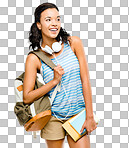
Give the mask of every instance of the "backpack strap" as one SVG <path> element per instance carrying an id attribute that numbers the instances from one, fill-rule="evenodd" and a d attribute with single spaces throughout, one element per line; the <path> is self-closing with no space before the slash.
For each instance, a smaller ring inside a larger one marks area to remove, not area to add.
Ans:
<path id="1" fill-rule="evenodd" d="M 51 68 L 54 69 L 55 66 L 56 68 L 56 66 L 52 61 L 45 53 L 38 49 L 39 50 L 31 51 L 30 51 L 28 55 L 31 53 L 35 54 L 37 56 L 46 64 Z M 52 104 L 54 99 L 57 93 L 57 91 L 60 92 L 61 87 L 61 83 L 59 83 L 58 85 L 57 83 L 56 89 L 55 87 L 53 94 L 52 92 L 52 96 L 50 100 L 51 106 Z"/>
<path id="2" fill-rule="evenodd" d="M 57 66 L 52 62 L 52 61 L 45 53 L 38 49 L 39 50 L 31 51 L 27 54 L 29 55 L 31 53 L 35 54 L 38 58 L 39 58 L 52 69 L 55 69 L 53 68 Z M 23 72 L 20 76 L 15 79 L 20 80 L 23 82 L 24 78 L 24 76 L 25 72 Z"/>
<path id="3" fill-rule="evenodd" d="M 46 64 L 52 69 L 55 69 L 53 68 L 57 66 L 52 62 L 52 61 L 45 53 L 38 49 L 39 50 L 31 51 L 27 54 L 30 55 L 28 54 L 32 53 L 34 54 L 38 57 Z"/>

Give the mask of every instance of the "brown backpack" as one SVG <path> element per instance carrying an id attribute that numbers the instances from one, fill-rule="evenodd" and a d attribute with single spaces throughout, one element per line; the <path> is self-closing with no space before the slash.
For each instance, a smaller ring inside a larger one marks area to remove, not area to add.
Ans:
<path id="1" fill-rule="evenodd" d="M 37 131 L 42 129 L 47 123 L 50 120 L 51 116 L 51 101 L 47 94 L 38 99 L 32 103 L 30 104 L 25 104 L 23 101 L 23 87 L 24 73 L 26 72 L 23 72 L 20 76 L 15 79 L 14 84 L 14 90 L 16 99 L 16 103 L 14 109 L 14 111 L 16 115 L 20 125 L 24 126 L 25 130 L 28 131 Z M 46 56 L 46 54 L 39 50 L 35 50 L 28 53 L 28 55 L 32 53 L 34 54 L 46 64 L 52 69 L 56 66 L 51 60 L 50 58 Z M 38 78 L 39 76 L 36 77 L 35 85 L 34 89 L 40 88 L 40 87 L 44 85 L 44 84 L 40 82 Z"/>

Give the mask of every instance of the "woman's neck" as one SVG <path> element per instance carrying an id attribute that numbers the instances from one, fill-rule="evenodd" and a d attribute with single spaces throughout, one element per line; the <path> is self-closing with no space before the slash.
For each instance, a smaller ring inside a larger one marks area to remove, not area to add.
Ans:
<path id="1" fill-rule="evenodd" d="M 53 39 L 48 38 L 50 39 L 46 38 L 48 39 L 43 39 L 43 41 L 41 45 L 43 48 L 47 45 L 51 48 L 52 48 L 52 44 L 55 42 L 57 42 L 57 40 L 52 38 Z"/>

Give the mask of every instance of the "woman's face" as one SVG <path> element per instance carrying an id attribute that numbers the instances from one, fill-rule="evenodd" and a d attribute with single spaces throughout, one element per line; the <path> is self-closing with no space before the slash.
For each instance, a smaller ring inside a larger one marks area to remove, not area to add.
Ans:
<path id="1" fill-rule="evenodd" d="M 44 39 L 45 35 L 47 37 L 53 38 L 56 38 L 60 31 L 61 24 L 59 12 L 54 8 L 50 8 L 48 9 L 47 9 L 41 13 L 40 22 L 40 24 L 38 21 L 37 25 L 38 27 L 42 32 L 42 36 Z"/>

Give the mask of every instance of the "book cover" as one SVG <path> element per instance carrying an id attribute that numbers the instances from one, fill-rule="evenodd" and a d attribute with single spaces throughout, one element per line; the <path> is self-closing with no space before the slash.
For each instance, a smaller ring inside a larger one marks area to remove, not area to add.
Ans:
<path id="1" fill-rule="evenodd" d="M 63 127 L 73 139 L 75 142 L 83 136 L 85 135 L 87 131 L 86 130 L 85 128 L 84 130 L 80 135 L 80 131 L 82 127 L 82 125 L 83 125 L 86 118 L 86 111 L 84 108 L 80 113 L 71 118 L 62 125 Z M 99 120 L 99 119 L 94 113 L 94 118 L 96 123 L 98 124 Z"/>

